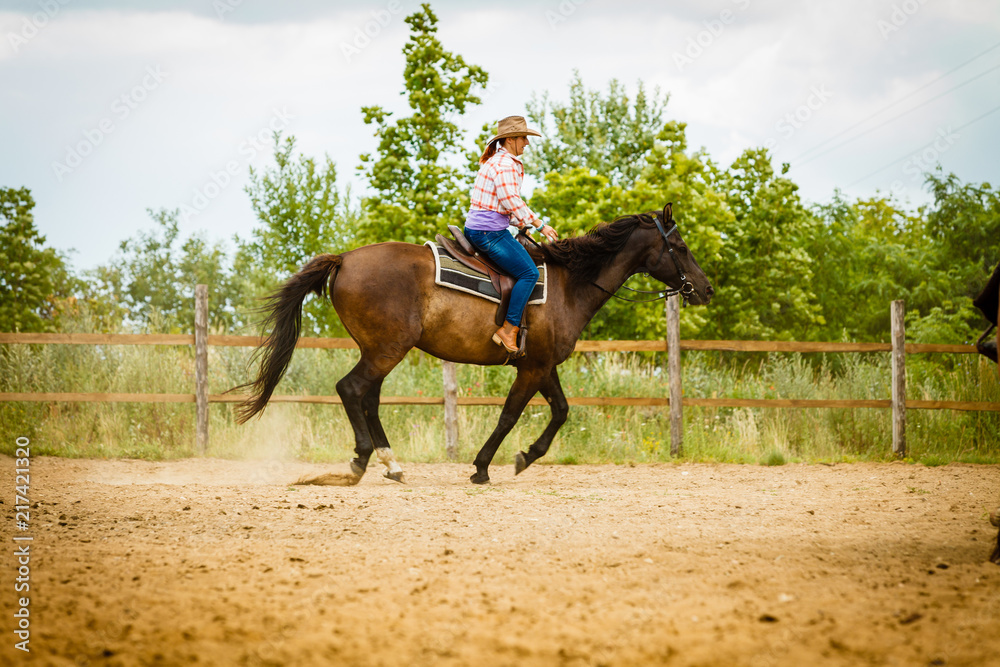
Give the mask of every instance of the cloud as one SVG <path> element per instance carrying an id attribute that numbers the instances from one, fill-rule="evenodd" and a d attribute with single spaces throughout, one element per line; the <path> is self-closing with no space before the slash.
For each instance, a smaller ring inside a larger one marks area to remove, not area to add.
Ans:
<path id="1" fill-rule="evenodd" d="M 137 11 L 132 3 L 72 1 L 15 52 L 6 36 L 22 27 L 38 5 L 30 3 L 20 12 L 0 12 L 0 79 L 0 133 L 12 160 L 0 160 L 0 185 L 31 187 L 37 201 L 36 220 L 54 245 L 79 248 L 76 264 L 86 267 L 108 260 L 120 241 L 150 223 L 144 209 L 186 205 L 234 160 L 240 170 L 183 231 L 205 230 L 213 239 L 248 233 L 255 221 L 244 189 L 248 167 L 269 164 L 269 150 L 245 150 L 249 139 L 266 131 L 280 110 L 292 116 L 283 130 L 299 138 L 298 150 L 318 158 L 328 153 L 337 164 L 341 182 L 360 186 L 354 171 L 360 153 L 374 150 L 373 130 L 362 122 L 361 106 L 374 105 L 409 114 L 402 92 L 403 48 L 409 33 L 403 18 L 419 7 L 414 0 L 399 0 L 397 13 L 385 2 L 238 3 L 220 18 L 211 1 L 158 0 Z M 634 92 L 638 80 L 671 96 L 666 116 L 687 123 L 691 147 L 705 146 L 715 160 L 725 165 L 747 148 L 772 142 L 776 161 L 793 161 L 792 175 L 808 199 L 822 201 L 847 184 L 935 139 L 940 128 L 956 127 L 998 104 L 1000 72 L 989 75 L 818 159 L 797 165 L 795 158 L 862 120 L 857 132 L 892 115 L 874 113 L 1000 41 L 1000 7 L 978 1 L 920 4 L 887 34 L 878 25 L 905 2 L 792 3 L 760 0 L 664 3 L 590 0 L 524 1 L 503 4 L 433 3 L 445 48 L 488 70 L 492 82 L 483 103 L 458 120 L 473 140 L 482 124 L 524 110 L 533 93 L 565 101 L 574 69 L 588 87 L 604 90 L 614 77 Z M 967 181 L 998 181 L 998 166 L 979 146 L 1000 140 L 1000 124 L 984 121 L 967 129 L 940 159 Z M 115 126 L 77 169 L 58 181 L 52 167 L 107 118 Z M 858 197 L 901 181 L 904 195 L 919 201 L 922 183 L 904 171 L 903 161 L 848 191 Z M 1000 49 L 924 90 L 897 110 L 904 110 L 1000 62 Z M 122 119 L 111 108 L 143 82 L 148 67 L 159 67 L 169 76 Z M 692 61 L 678 64 L 678 53 Z"/>

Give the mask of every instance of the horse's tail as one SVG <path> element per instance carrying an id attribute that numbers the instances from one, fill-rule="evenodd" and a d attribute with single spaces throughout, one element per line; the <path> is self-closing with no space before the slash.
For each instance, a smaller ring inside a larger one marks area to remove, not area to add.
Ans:
<path id="1" fill-rule="evenodd" d="M 267 297 L 261 310 L 267 313 L 262 323 L 264 332 L 270 329 L 270 333 L 254 353 L 250 363 L 260 359 L 257 380 L 239 386 L 230 391 L 248 387 L 252 388 L 251 395 L 236 408 L 237 422 L 241 424 L 263 411 L 275 388 L 288 367 L 301 331 L 302 304 L 308 293 L 313 292 L 320 296 L 326 295 L 329 284 L 331 290 L 338 269 L 342 263 L 342 255 L 323 254 L 312 259 L 279 289 Z"/>

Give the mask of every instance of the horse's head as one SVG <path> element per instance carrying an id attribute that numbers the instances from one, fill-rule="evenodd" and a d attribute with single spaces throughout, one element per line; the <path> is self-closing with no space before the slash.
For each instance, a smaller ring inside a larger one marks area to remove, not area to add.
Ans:
<path id="1" fill-rule="evenodd" d="M 682 238 L 676 223 L 672 216 L 672 205 L 668 202 L 662 212 L 652 212 L 641 215 L 643 235 L 649 239 L 646 250 L 635 273 L 646 273 L 673 289 L 679 289 L 686 302 L 696 305 L 708 304 L 715 290 Z"/>

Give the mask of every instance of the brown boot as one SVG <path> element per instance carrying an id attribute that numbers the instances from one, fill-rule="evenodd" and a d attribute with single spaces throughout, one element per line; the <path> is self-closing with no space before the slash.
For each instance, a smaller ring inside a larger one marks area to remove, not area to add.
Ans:
<path id="1" fill-rule="evenodd" d="M 519 327 L 512 325 L 509 321 L 505 321 L 504 324 L 492 337 L 493 342 L 504 347 L 507 351 L 512 353 L 518 351 L 517 339 Z"/>

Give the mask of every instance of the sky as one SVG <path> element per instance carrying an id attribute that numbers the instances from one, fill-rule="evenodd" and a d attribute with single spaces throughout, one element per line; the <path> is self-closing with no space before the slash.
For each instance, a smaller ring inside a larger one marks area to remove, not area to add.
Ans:
<path id="1" fill-rule="evenodd" d="M 408 15 L 419 9 L 417 0 L 284 1 L 242 0 L 0 0 L 0 187 L 29 187 L 35 200 L 34 220 L 50 245 L 66 252 L 74 269 L 85 270 L 110 261 L 122 241 L 154 226 L 147 210 L 181 209 L 181 231 L 231 243 L 234 234 L 246 238 L 257 223 L 246 192 L 249 168 L 263 169 L 272 163 L 271 131 L 295 136 L 300 153 L 336 162 L 339 184 L 359 197 L 366 186 L 356 175 L 359 155 L 376 149 L 372 128 L 364 124 L 360 107 L 374 104 L 407 115 L 402 79 Z M 850 199 L 890 193 L 910 209 L 931 201 L 921 174 L 939 165 L 966 182 L 1000 185 L 1000 3 L 990 0 L 724 0 L 660 2 L 633 0 L 559 0 L 491 2 L 432 1 L 443 46 L 490 73 L 482 103 L 457 120 L 471 145 L 483 123 L 525 112 L 534 95 L 565 101 L 575 71 L 587 88 L 605 91 L 615 78 L 633 95 L 639 83 L 669 96 L 664 118 L 687 123 L 689 148 L 703 150 L 725 167 L 749 147 L 768 146 L 777 166 L 786 161 L 806 203 L 828 203 L 838 188 Z"/>

